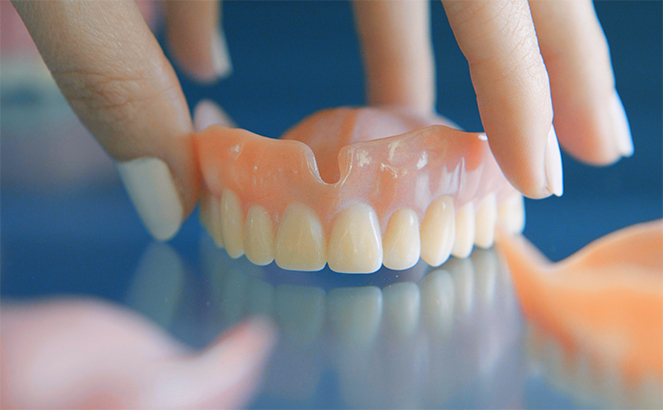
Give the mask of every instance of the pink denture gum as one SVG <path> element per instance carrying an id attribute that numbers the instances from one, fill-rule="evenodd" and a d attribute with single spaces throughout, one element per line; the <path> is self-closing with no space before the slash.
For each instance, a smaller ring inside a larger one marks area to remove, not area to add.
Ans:
<path id="1" fill-rule="evenodd" d="M 522 198 L 505 179 L 491 153 L 485 135 L 450 128 L 442 118 L 369 108 L 340 108 L 316 113 L 285 133 L 282 140 L 265 138 L 244 130 L 213 126 L 196 135 L 195 139 L 204 179 L 209 195 L 203 202 L 201 218 L 218 245 L 225 246 L 231 257 L 238 257 L 245 253 L 252 262 L 265 265 L 273 260 L 284 269 L 319 270 L 327 263 L 332 270 L 351 273 L 374 273 L 382 264 L 393 269 L 405 269 L 415 264 L 420 256 L 431 265 L 440 265 L 452 254 L 462 257 L 468 256 L 474 243 L 483 247 L 491 247 L 498 217 L 511 232 L 523 230 L 524 218 Z"/>

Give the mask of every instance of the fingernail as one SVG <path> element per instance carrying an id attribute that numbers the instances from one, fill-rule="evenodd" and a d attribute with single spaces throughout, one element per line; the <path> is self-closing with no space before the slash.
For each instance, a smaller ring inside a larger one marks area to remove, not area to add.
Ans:
<path id="1" fill-rule="evenodd" d="M 235 124 L 229 116 L 215 103 L 209 100 L 202 100 L 194 109 L 194 113 L 193 117 L 194 127 L 195 131 L 201 131 L 213 125 L 221 125 L 233 128 L 236 127 Z"/>
<path id="2" fill-rule="evenodd" d="M 563 195 L 563 176 L 561 155 L 559 145 L 554 126 L 551 126 L 546 145 L 545 160 L 545 167 L 547 182 L 547 189 L 553 194 L 559 197 Z"/>
<path id="3" fill-rule="evenodd" d="M 118 172 L 126 190 L 137 212 L 146 228 L 156 240 L 169 240 L 177 231 L 182 221 L 183 215 L 183 207 L 176 189 L 169 169 L 165 162 L 156 158 L 141 158 L 117 164 Z"/>
<path id="4" fill-rule="evenodd" d="M 219 78 L 227 77 L 232 71 L 232 65 L 229 54 L 225 37 L 220 31 L 217 31 L 215 35 L 212 36 L 211 45 L 211 54 L 213 70 Z"/>
<path id="5" fill-rule="evenodd" d="M 628 121 L 623 105 L 618 93 L 615 90 L 611 103 L 610 112 L 613 124 L 613 129 L 615 141 L 618 149 L 622 156 L 629 157 L 633 155 L 634 149 L 631 133 Z"/>

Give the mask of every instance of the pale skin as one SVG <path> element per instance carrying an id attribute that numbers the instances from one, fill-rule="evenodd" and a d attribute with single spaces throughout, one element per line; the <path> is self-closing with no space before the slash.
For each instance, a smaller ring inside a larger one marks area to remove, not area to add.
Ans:
<path id="1" fill-rule="evenodd" d="M 551 127 L 553 120 L 561 146 L 574 157 L 591 164 L 606 165 L 632 153 L 632 145 L 624 112 L 616 92 L 607 43 L 590 1 L 534 0 L 456 1 L 444 0 L 444 8 L 459 45 L 468 61 L 482 121 L 493 154 L 508 180 L 527 197 L 538 198 L 561 193 L 561 163 L 550 165 Z M 156 236 L 163 240 L 173 235 L 200 198 L 201 177 L 189 136 L 194 131 L 187 104 L 172 67 L 148 27 L 133 0 L 109 1 L 13 1 L 58 85 L 78 116 L 113 159 L 120 162 L 141 158 L 158 158 L 165 163 L 174 184 L 179 209 L 170 215 L 171 228 Z M 399 1 L 357 1 L 353 4 L 366 67 L 368 102 L 372 105 L 398 106 L 423 112 L 435 111 L 435 70 L 430 31 L 428 2 L 421 0 Z M 191 78 L 208 83 L 228 74 L 231 66 L 220 24 L 220 3 L 216 1 L 168 1 L 165 8 L 168 45 L 175 61 Z M 144 204 L 138 209 L 143 219 L 153 209 Z"/>

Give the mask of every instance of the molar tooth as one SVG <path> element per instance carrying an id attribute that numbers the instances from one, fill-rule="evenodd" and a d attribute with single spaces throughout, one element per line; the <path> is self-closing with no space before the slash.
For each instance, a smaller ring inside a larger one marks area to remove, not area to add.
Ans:
<path id="1" fill-rule="evenodd" d="M 522 195 L 518 193 L 514 193 L 504 200 L 500 205 L 498 209 L 498 222 L 507 232 L 511 234 L 521 233 L 523 231 L 525 224 L 525 213 L 524 200 Z"/>
<path id="2" fill-rule="evenodd" d="M 402 270 L 407 269 L 415 265 L 419 259 L 421 251 L 421 246 L 419 228 L 419 220 L 417 215 L 412 209 L 400 209 L 393 214 L 390 219 L 382 239 L 384 253 L 383 262 L 385 267 L 395 270 Z"/>
<path id="3" fill-rule="evenodd" d="M 456 236 L 451 254 L 456 257 L 461 258 L 465 258 L 469 256 L 473 248 L 475 232 L 475 219 L 474 206 L 472 202 L 468 202 L 459 209 L 455 216 Z"/>
<path id="4" fill-rule="evenodd" d="M 205 228 L 210 236 L 212 237 L 218 248 L 223 248 L 223 243 L 221 230 L 220 213 L 220 204 L 219 199 L 210 194 L 204 196 L 201 200 L 199 212 L 199 218 L 201 223 Z"/>
<path id="5" fill-rule="evenodd" d="M 421 224 L 421 258 L 427 263 L 432 266 L 439 266 L 447 260 L 451 252 L 456 234 L 456 227 L 455 212 L 452 198 L 443 196 L 434 201 L 428 208 Z"/>
<path id="6" fill-rule="evenodd" d="M 331 270 L 344 273 L 371 273 L 377 271 L 382 264 L 383 253 L 378 218 L 372 207 L 363 203 L 358 203 L 342 211 L 337 217 L 332 227 L 329 242 L 328 263 Z"/>
<path id="7" fill-rule="evenodd" d="M 485 249 L 492 247 L 494 242 L 495 231 L 495 227 L 497 220 L 497 206 L 495 194 L 491 193 L 484 198 L 478 207 L 476 214 L 475 238 L 474 243 L 478 246 Z"/>
<path id="8" fill-rule="evenodd" d="M 383 302 L 381 290 L 373 285 L 364 287 L 356 287 L 336 288 L 330 291 L 327 297 L 327 302 L 330 321 L 341 343 L 346 347 L 364 348 L 370 345 L 376 337 L 379 326 L 381 322 Z"/>
<path id="9" fill-rule="evenodd" d="M 410 282 L 403 282 L 390 285 L 383 290 L 384 306 L 385 316 L 391 324 L 391 328 L 402 338 L 408 338 L 415 332 L 418 326 L 420 310 L 421 300 L 419 287 L 415 284 Z"/>
<path id="10" fill-rule="evenodd" d="M 228 255 L 234 258 L 238 258 L 244 254 L 243 245 L 243 218 L 241 206 L 239 199 L 235 193 L 226 188 L 223 192 L 220 203 L 221 214 L 220 225 L 224 244 L 226 248 Z"/>
<path id="11" fill-rule="evenodd" d="M 258 205 L 253 205 L 248 210 L 246 220 L 244 242 L 244 251 L 248 259 L 253 263 L 257 265 L 267 265 L 274 260 L 275 236 L 271 218 L 265 209 Z"/>
<path id="12" fill-rule="evenodd" d="M 305 206 L 297 203 L 293 203 L 287 206 L 284 212 L 282 220 L 278 228 L 276 238 L 275 259 L 278 266 L 284 269 L 294 270 L 313 271 L 321 270 L 325 265 L 327 257 L 325 237 L 322 226 L 318 218 L 312 210 Z"/>

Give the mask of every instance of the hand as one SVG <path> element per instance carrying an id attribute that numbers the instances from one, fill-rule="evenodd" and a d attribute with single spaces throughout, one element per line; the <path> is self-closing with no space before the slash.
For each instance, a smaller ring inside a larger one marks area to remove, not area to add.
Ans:
<path id="1" fill-rule="evenodd" d="M 616 91 L 607 43 L 590 0 L 506 0 L 472 1 L 442 0 L 450 23 L 460 47 L 468 61 L 482 121 L 493 153 L 509 181 L 526 196 L 536 198 L 563 194 L 562 167 L 557 139 L 570 154 L 582 161 L 597 165 L 611 164 L 623 156 L 632 156 L 633 148 L 627 119 L 620 99 Z M 366 65 L 370 104 L 397 105 L 432 112 L 435 107 L 435 68 L 430 38 L 429 7 L 427 0 L 393 1 L 358 1 L 354 4 Z M 553 106 L 555 111 L 553 128 Z"/>
<path id="2" fill-rule="evenodd" d="M 80 119 L 117 163 L 120 175 L 141 219 L 154 237 L 163 240 L 171 238 L 199 199 L 200 175 L 189 136 L 193 129 L 188 107 L 173 69 L 144 20 L 134 0 L 110 1 L 17 1 L 13 4 L 23 20 L 59 87 Z M 217 29 L 219 3 L 215 1 L 168 1 L 166 5 L 168 37 L 174 57 L 192 77 L 201 81 L 211 81 L 230 72 L 230 64 L 223 37 Z"/>

